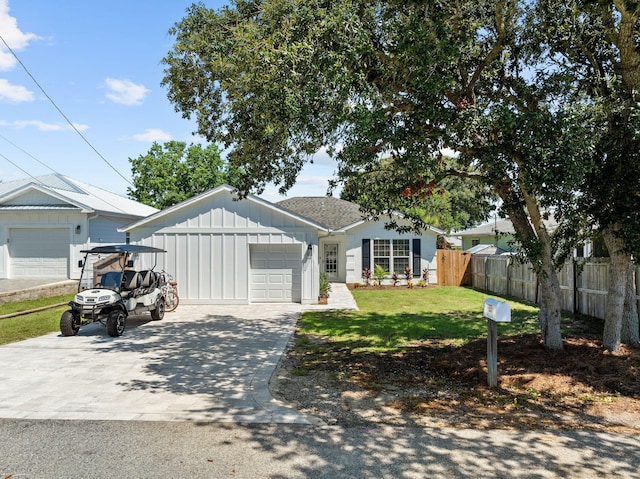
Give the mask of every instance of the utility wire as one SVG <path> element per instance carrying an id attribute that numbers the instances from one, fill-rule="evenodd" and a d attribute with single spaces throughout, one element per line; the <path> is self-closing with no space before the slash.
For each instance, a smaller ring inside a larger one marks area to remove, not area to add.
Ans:
<path id="1" fill-rule="evenodd" d="M 7 161 L 12 165 L 21 171 L 36 182 L 42 185 L 46 188 L 51 189 L 51 188 L 55 189 L 56 188 L 42 182 L 39 178 L 32 175 L 22 168 L 15 163 L 6 156 L 0 152 L 0 157 L 4 158 Z M 117 210 L 123 212 L 127 212 L 119 207 L 107 201 L 104 197 L 100 197 L 99 200 Z M 53 172 L 60 176 L 64 177 L 64 176 L 52 169 Z M 50 169 L 47 165 L 43 165 Z M 33 158 L 39 161 L 34 156 Z M 20 148 L 15 145 L 17 148 Z M 27 152 L 24 153 L 28 154 Z"/>
<path id="2" fill-rule="evenodd" d="M 7 161 L 15 167 L 37 182 L 40 183 L 40 181 L 35 177 L 19 166 L 14 162 L 4 155 L 5 154 L 0 153 L 0 157 L 4 158 Z"/>
<path id="3" fill-rule="evenodd" d="M 114 171 L 123 179 L 132 186 L 134 186 L 131 181 L 121 174 L 86 138 L 70 120 L 47 93 L 18 57 L 0 33 L 0 38 L 8 50 L 13 56 L 40 90 L 66 121 L 73 129 L 96 154 Z"/>
<path id="4" fill-rule="evenodd" d="M 1 138 L 8 143 L 26 155 L 33 159 L 40 164 L 45 167 L 52 171 L 54 173 L 60 175 L 60 173 L 31 154 L 22 148 L 11 141 L 1 134 L 0 133 L 0 138 Z"/>

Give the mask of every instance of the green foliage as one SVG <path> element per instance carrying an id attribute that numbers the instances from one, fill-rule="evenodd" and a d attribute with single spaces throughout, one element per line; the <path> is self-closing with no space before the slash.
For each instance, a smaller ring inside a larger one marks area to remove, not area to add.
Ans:
<path id="1" fill-rule="evenodd" d="M 320 272 L 319 279 L 319 295 L 322 296 L 328 296 L 328 295 L 331 290 L 331 285 L 329 281 L 327 280 L 325 272 Z"/>
<path id="2" fill-rule="evenodd" d="M 379 285 L 383 285 L 382 284 L 385 278 L 389 273 L 385 268 L 378 264 L 374 264 L 374 270 L 373 275 Z"/>
<path id="3" fill-rule="evenodd" d="M 132 166 L 133 188 L 128 188 L 128 193 L 131 198 L 151 206 L 161 209 L 169 207 L 226 182 L 232 186 L 237 182 L 238 175 L 236 170 L 221 159 L 219 149 L 214 145 L 203 146 L 198 144 L 192 144 L 188 146 L 184 142 L 170 141 L 161 145 L 154 142 L 147 154 L 129 160 Z"/>
<path id="4" fill-rule="evenodd" d="M 366 172 L 355 172 L 353 176 L 346 177 L 340 198 L 357 203 L 366 213 L 374 215 L 381 211 L 386 212 L 397 211 L 419 223 L 438 228 L 448 232 L 470 228 L 486 220 L 493 209 L 497 197 L 488 186 L 477 180 L 452 176 L 443 178 L 437 182 L 418 184 L 417 180 L 409 175 L 400 175 L 396 169 L 402 167 L 388 159 L 379 163 L 379 170 Z M 449 159 L 450 165 L 455 163 L 454 159 Z"/>

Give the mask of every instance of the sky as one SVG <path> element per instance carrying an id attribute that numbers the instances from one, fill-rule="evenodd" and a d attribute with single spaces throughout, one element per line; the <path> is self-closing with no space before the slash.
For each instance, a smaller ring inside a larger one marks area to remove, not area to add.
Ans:
<path id="1" fill-rule="evenodd" d="M 172 48 L 173 38 L 167 33 L 170 28 L 183 17 L 192 0 L 112 0 L 99 2 L 83 0 L 0 0 L 0 34 L 15 54 L 11 53 L 0 39 L 0 180 L 7 181 L 56 172 L 125 196 L 132 181 L 129 159 L 146 154 L 154 141 L 161 143 L 172 140 L 204 144 L 204 139 L 194 135 L 195 123 L 185 119 L 173 109 L 161 84 L 164 69 L 161 60 Z M 270 185 L 260 197 L 273 202 L 294 196 L 322 196 L 326 194 L 329 180 L 337 166 L 327 155 L 320 152 L 301 173 L 295 186 L 284 196 L 278 194 L 277 187 Z M 202 2 L 208 7 L 218 9 L 228 2 L 216 0 Z"/>

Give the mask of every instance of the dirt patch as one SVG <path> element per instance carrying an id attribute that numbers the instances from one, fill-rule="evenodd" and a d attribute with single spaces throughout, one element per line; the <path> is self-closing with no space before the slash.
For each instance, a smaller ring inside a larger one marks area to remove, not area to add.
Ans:
<path id="1" fill-rule="evenodd" d="M 623 347 L 617 355 L 607 354 L 595 338 L 565 337 L 565 352 L 551 353 L 544 350 L 537 334 L 498 340 L 498 388 L 486 387 L 486 340 L 478 340 L 461 347 L 452 347 L 442 342 L 426 341 L 404 352 L 390 355 L 359 353 L 337 347 L 321 338 L 307 340 L 288 350 L 272 378 L 271 389 L 276 398 L 303 412 L 316 416 L 328 423 L 346 425 L 363 425 L 371 423 L 487 428 L 568 429 L 640 431 L 640 349 Z"/>

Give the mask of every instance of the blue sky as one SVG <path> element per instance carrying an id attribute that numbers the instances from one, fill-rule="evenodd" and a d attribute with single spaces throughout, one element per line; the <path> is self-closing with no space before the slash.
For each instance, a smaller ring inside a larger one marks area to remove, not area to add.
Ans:
<path id="1" fill-rule="evenodd" d="M 125 196 L 131 178 L 130 159 L 147 153 L 153 141 L 162 142 L 170 140 L 203 142 L 193 135 L 196 126 L 175 112 L 160 84 L 163 74 L 162 58 L 172 47 L 173 39 L 167 33 L 168 29 L 183 17 L 192 0 L 111 0 L 107 2 L 80 0 L 0 0 L 0 33 L 45 94 L 0 40 L 0 180 L 4 181 L 57 172 Z M 335 164 L 321 152 L 302 172 L 296 185 L 287 196 L 320 196 L 326 194 L 327 182 L 335 170 Z M 269 187 L 262 197 L 270 201 L 282 200 L 275 187 Z M 71 127 L 47 97 L 48 95 L 88 141 L 90 145 Z M 217 9 L 227 2 L 205 1 L 206 6 Z"/>

